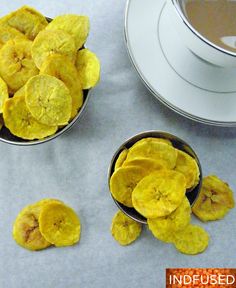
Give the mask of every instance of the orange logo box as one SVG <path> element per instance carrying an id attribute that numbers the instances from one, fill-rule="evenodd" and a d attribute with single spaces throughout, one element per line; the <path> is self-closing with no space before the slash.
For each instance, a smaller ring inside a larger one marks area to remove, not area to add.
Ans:
<path id="1" fill-rule="evenodd" d="M 175 268 L 173 269 L 166 269 L 166 288 L 212 288 L 236 288 L 236 269 L 230 268 L 224 269 L 226 268 Z"/>

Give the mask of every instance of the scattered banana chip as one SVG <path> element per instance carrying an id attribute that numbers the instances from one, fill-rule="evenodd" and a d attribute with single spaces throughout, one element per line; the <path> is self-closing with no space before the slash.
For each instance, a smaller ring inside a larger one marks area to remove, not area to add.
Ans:
<path id="1" fill-rule="evenodd" d="M 170 243 L 174 242 L 174 237 L 175 233 L 182 230 L 187 227 L 187 226 L 190 222 L 191 218 L 191 209 L 190 204 L 186 196 L 184 199 L 180 205 L 175 211 L 168 215 L 164 217 L 162 217 L 151 219 L 147 219 L 147 221 L 148 227 L 156 238 L 164 242 Z"/>
<path id="2" fill-rule="evenodd" d="M 66 56 L 74 63 L 75 63 L 76 55 L 76 51 L 77 53 L 75 42 L 72 36 L 71 36 L 66 32 L 62 30 L 43 30 L 38 34 L 33 43 L 32 48 L 32 56 L 35 63 L 38 68 L 40 69 L 44 61 L 45 61 L 47 57 L 53 54 L 58 54 Z"/>
<path id="3" fill-rule="evenodd" d="M 132 196 L 132 203 L 135 209 L 142 215 L 147 218 L 154 218 L 166 216 L 175 210 L 181 203 L 185 195 L 186 187 L 186 182 L 185 178 L 183 174 L 176 171 L 168 170 L 159 170 L 161 171 L 154 172 L 142 179 L 136 186 L 133 191 Z"/>
<path id="4" fill-rule="evenodd" d="M 132 200 L 132 193 L 138 182 L 147 175 L 147 172 L 143 169 L 139 167 L 132 166 L 130 167 L 123 167 L 116 170 L 113 174 L 110 180 L 110 189 L 113 197 L 119 202 L 129 207 L 133 207 Z"/>
<path id="5" fill-rule="evenodd" d="M 90 26 L 89 22 L 89 18 L 87 16 L 83 16 L 70 14 L 65 14 L 67 15 L 61 15 L 54 18 L 52 22 L 47 26 L 46 30 L 62 30 L 73 36 L 74 39 L 76 44 L 76 48 L 79 49 L 83 46 L 86 41 L 89 31 Z"/>
<path id="6" fill-rule="evenodd" d="M 142 230 L 142 225 L 136 222 L 130 218 L 120 211 L 118 211 L 113 218 L 111 227 L 111 231 L 112 235 L 117 242 L 121 245 L 125 246 L 130 244 L 136 240 L 140 235 Z"/>
<path id="7" fill-rule="evenodd" d="M 177 250 L 185 254 L 193 255 L 201 253 L 207 248 L 209 241 L 209 236 L 207 232 L 202 228 L 196 225 L 191 225 L 191 224 L 185 229 L 175 234 L 175 239 L 174 244 Z"/>
<path id="8" fill-rule="evenodd" d="M 73 245 L 79 241 L 80 237 L 80 232 L 81 228 L 79 219 L 75 212 L 69 207 L 61 203 L 51 203 L 44 206 L 41 211 L 39 217 L 39 228 L 41 233 L 47 241 L 53 244 L 58 247 L 64 246 L 68 246 Z"/>
<path id="9" fill-rule="evenodd" d="M 59 200 L 49 199 L 44 199 L 32 205 L 29 205 L 22 210 L 17 217 L 14 224 L 13 229 L 13 237 L 18 244 L 23 247 L 30 250 L 40 250 L 49 247 L 51 244 L 44 238 L 39 230 L 39 225 L 38 218 L 39 220 L 39 215 L 43 206 L 47 204 Z"/>
<path id="10" fill-rule="evenodd" d="M 23 86 L 24 86 L 27 81 L 32 77 L 38 74 L 39 72 L 33 61 L 31 55 L 31 51 L 32 43 L 30 40 L 17 38 L 9 41 L 0 49 L 0 74 L 3 79 L 7 84 L 10 92 L 15 92 Z"/>
<path id="11" fill-rule="evenodd" d="M 0 25 L 3 26 L 9 26 L 16 29 L 17 30 L 23 34 L 29 39 L 32 40 L 36 37 L 38 33 L 44 29 L 45 29 L 48 24 L 48 23 L 44 16 L 34 9 L 28 6 L 24 6 L 19 9 L 0 19 Z"/>
<path id="12" fill-rule="evenodd" d="M 126 148 L 122 150 L 118 157 L 116 161 L 114 170 L 118 170 L 117 169 L 122 167 L 123 164 L 126 159 L 128 152 L 128 148 L 127 150 Z"/>
<path id="13" fill-rule="evenodd" d="M 15 29 L 9 26 L 1 26 L 1 22 L 0 25 L 0 50 L 3 47 L 6 42 L 10 40 L 15 40 L 13 39 L 18 38 L 25 39 L 26 38 L 22 33 Z"/>
<path id="14" fill-rule="evenodd" d="M 224 182 L 216 176 L 212 175 L 206 177 L 203 179 L 202 188 L 198 197 L 193 207 L 193 212 L 200 220 L 204 221 L 211 221 L 220 219 L 224 218 L 227 213 L 228 213 L 230 209 L 234 208 L 235 203 L 234 201 L 233 192 L 230 188 L 228 184 Z"/>
<path id="15" fill-rule="evenodd" d="M 166 168 L 171 169 L 175 167 L 177 159 L 177 150 L 173 147 L 165 143 L 164 143 L 157 141 L 152 141 L 148 142 L 147 141 L 139 143 L 138 143 L 130 148 L 127 157 L 127 161 L 132 160 L 136 158 L 142 157 L 147 158 L 164 160 L 166 163 Z"/>
<path id="16" fill-rule="evenodd" d="M 55 77 L 62 81 L 67 87 L 70 91 L 70 92 L 72 99 L 72 107 L 71 120 L 75 117 L 83 103 L 83 92 L 79 78 L 79 76 L 74 64 L 70 61 L 70 59 L 63 55 L 55 54 L 54 55 L 50 55 L 42 65 L 41 67 L 40 74 L 47 74 Z"/>
<path id="17" fill-rule="evenodd" d="M 7 84 L 6 84 L 4 80 L 0 77 L 0 113 L 4 112 L 3 111 L 3 106 L 5 102 L 9 97 Z"/>
<path id="18" fill-rule="evenodd" d="M 196 160 L 186 153 L 180 150 L 177 150 L 178 152 L 177 160 L 175 170 L 184 174 L 184 177 L 185 175 L 187 185 L 186 188 L 191 190 L 196 187 L 196 186 L 199 182 L 199 176 L 200 174 L 198 165 L 196 161 Z"/>
<path id="19" fill-rule="evenodd" d="M 71 117 L 72 103 L 72 99 L 69 90 L 62 81 L 52 76 L 48 75 L 39 75 L 32 78 L 27 82 L 25 90 L 26 94 L 25 96 L 26 104 L 29 110 L 33 117 L 43 124 L 51 126 L 60 125 L 66 125 Z"/>
<path id="20" fill-rule="evenodd" d="M 25 101 L 24 90 L 22 89 L 18 95 L 5 101 L 3 112 L 3 116 L 5 125 L 10 131 L 14 135 L 19 137 L 23 139 L 31 140 L 38 139 L 42 139 L 46 137 L 54 134 L 57 130 L 57 126 L 51 126 L 45 125 L 39 122 L 34 118 L 32 116 L 27 108 Z M 22 95 L 19 94 L 22 93 Z"/>
<path id="21" fill-rule="evenodd" d="M 94 53 L 87 49 L 83 49 L 77 52 L 76 65 L 78 71 L 82 86 L 83 89 L 89 89 L 95 86 L 98 82 L 100 78 L 100 62 L 96 55 Z"/>

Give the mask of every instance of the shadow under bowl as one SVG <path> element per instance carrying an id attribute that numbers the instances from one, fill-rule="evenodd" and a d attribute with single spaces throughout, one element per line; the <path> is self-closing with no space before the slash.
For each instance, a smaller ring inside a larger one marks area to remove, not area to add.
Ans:
<path id="1" fill-rule="evenodd" d="M 110 190 L 110 179 L 114 171 L 115 164 L 119 155 L 123 149 L 132 147 L 136 142 L 144 138 L 152 137 L 155 138 L 160 138 L 167 139 L 171 141 L 174 147 L 185 152 L 195 159 L 198 165 L 200 174 L 199 178 L 199 182 L 197 186 L 192 190 L 186 193 L 186 195 L 189 201 L 191 206 L 193 205 L 197 198 L 199 194 L 201 188 L 202 182 L 202 170 L 200 162 L 196 154 L 189 144 L 184 141 L 178 137 L 172 134 L 166 132 L 158 131 L 146 131 L 135 135 L 124 142 L 118 149 L 115 153 L 111 161 L 108 173 L 108 184 Z M 128 207 L 117 201 L 111 194 L 112 197 L 115 203 L 121 211 L 132 219 L 142 224 L 147 224 L 147 219 L 139 213 L 133 208 Z"/>

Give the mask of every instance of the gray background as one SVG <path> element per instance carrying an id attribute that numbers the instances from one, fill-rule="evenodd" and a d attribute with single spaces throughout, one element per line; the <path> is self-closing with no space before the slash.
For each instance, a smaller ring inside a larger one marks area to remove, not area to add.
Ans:
<path id="1" fill-rule="evenodd" d="M 103 0 L 94 1 L 76 0 L 58 1 L 53 0 L 27 1 L 9 1 L 3 0 L 0 5 L 2 15 L 24 4 L 33 5 L 46 15 L 50 17 L 69 12 L 89 15 L 91 20 L 91 31 L 87 46 L 99 55 L 102 65 L 102 75 L 100 85 L 93 91 L 91 100 L 80 122 L 68 133 L 49 143 L 33 147 L 16 147 L 1 143 L 0 150 L 0 280 L 0 288 L 46 288 L 111 287 L 115 288 L 136 287 L 165 287 L 165 267 L 231 267 L 236 266 L 235 252 L 236 248 L 236 209 L 230 212 L 225 220 L 203 225 L 211 235 L 211 242 L 207 252 L 197 256 L 187 256 L 180 254 L 170 245 L 159 242 L 145 229 L 138 241 L 127 247 L 120 247 L 112 238 L 109 231 L 111 220 L 117 209 L 109 194 L 107 186 L 107 168 L 114 152 L 123 141 L 134 134 L 149 129 L 165 130 L 177 135 L 190 143 L 199 155 L 205 175 L 213 172 L 230 183 L 236 191 L 235 170 L 236 129 L 210 127 L 185 119 L 164 107 L 143 86 L 131 65 L 127 55 L 123 37 L 125 0 Z M 18 246 L 11 237 L 12 224 L 19 211 L 26 205 L 46 197 L 53 197 L 61 199 L 74 208 L 81 218 L 82 232 L 80 244 L 73 247 L 55 249 L 49 249 L 39 252 L 30 252 Z"/>

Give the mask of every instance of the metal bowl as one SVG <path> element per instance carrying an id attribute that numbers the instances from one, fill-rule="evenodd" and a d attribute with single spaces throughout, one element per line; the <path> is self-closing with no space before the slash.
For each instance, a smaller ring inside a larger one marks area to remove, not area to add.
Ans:
<path id="1" fill-rule="evenodd" d="M 111 161 L 108 173 L 108 185 L 110 190 L 110 179 L 114 171 L 115 164 L 118 157 L 121 152 L 124 148 L 129 148 L 135 144 L 138 141 L 144 138 L 152 137 L 157 138 L 162 138 L 167 139 L 171 141 L 174 147 L 187 153 L 195 159 L 198 165 L 200 173 L 200 179 L 198 185 L 191 191 L 186 194 L 191 206 L 193 205 L 198 196 L 202 183 L 202 170 L 200 162 L 196 154 L 189 144 L 184 141 L 176 136 L 166 132 L 158 131 L 145 131 L 130 138 L 123 143 L 118 149 L 115 153 Z M 115 200 L 111 193 L 111 195 L 115 203 L 122 212 L 134 220 L 142 224 L 147 224 L 147 219 L 140 214 L 133 208 L 128 207 Z"/>
<path id="2" fill-rule="evenodd" d="M 84 99 L 83 100 L 83 104 L 78 113 L 71 122 L 64 127 L 58 130 L 54 135 L 38 140 L 25 140 L 16 136 L 14 136 L 4 125 L 3 127 L 0 131 L 0 141 L 1 141 L 8 144 L 22 146 L 30 146 L 45 143 L 58 137 L 63 134 L 67 131 L 71 129 L 74 124 L 81 118 L 83 111 L 84 111 L 89 99 L 90 95 L 90 90 L 83 90 Z M 45 17 L 48 22 L 50 23 L 53 19 L 48 17 Z"/>

